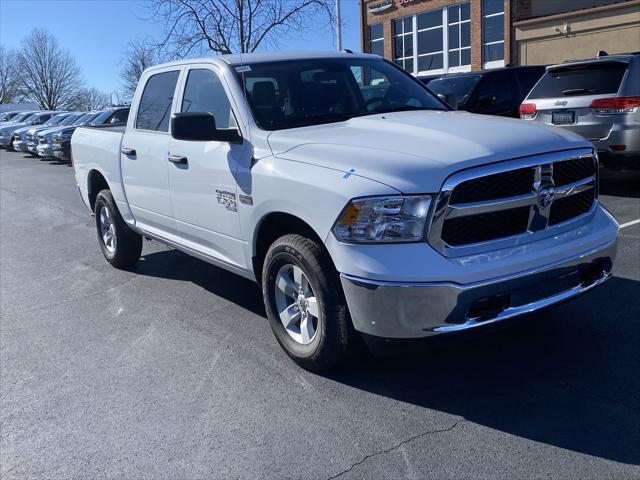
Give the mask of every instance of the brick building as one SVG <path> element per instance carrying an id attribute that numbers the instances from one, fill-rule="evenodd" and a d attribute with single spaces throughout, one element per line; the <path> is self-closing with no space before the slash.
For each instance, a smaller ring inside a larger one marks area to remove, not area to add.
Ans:
<path id="1" fill-rule="evenodd" d="M 393 61 L 415 75 L 427 75 L 493 68 L 511 64 L 549 64 L 571 59 L 593 56 L 599 50 L 616 53 L 640 50 L 640 0 L 359 0 L 362 30 L 362 50 L 380 55 Z"/>

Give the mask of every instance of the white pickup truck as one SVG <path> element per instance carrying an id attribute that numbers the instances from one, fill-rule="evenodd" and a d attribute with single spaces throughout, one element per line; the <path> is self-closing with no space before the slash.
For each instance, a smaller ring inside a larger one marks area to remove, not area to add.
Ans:
<path id="1" fill-rule="evenodd" d="M 452 111 L 420 83 L 391 63 L 370 54 L 316 53 L 234 55 L 169 63 L 147 69 L 140 79 L 126 128 L 78 128 L 72 136 L 72 156 L 80 196 L 95 215 L 99 244 L 107 260 L 117 268 L 131 268 L 141 256 L 142 237 L 154 239 L 260 283 L 270 324 L 281 346 L 301 367 L 320 370 L 341 362 L 359 334 L 374 351 L 410 344 L 429 336 L 469 330 L 529 313 L 580 295 L 610 278 L 619 225 L 598 203 L 598 160 L 591 144 L 575 134 L 539 124 Z"/>

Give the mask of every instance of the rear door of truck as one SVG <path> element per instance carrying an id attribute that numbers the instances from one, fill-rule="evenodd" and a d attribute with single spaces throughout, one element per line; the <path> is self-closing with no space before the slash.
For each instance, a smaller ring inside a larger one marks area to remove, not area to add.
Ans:
<path id="1" fill-rule="evenodd" d="M 123 139 L 121 157 L 123 180 L 128 202 L 138 225 L 146 231 L 166 237 L 177 233 L 172 209 L 168 177 L 168 152 L 171 140 L 170 131 L 171 112 L 175 109 L 174 102 L 181 67 L 172 66 L 146 72 L 141 79 L 135 101 L 129 116 L 127 130 Z"/>

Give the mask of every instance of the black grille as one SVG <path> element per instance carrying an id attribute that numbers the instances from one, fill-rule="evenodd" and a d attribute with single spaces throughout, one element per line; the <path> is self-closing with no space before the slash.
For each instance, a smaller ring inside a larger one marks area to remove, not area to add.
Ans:
<path id="1" fill-rule="evenodd" d="M 594 158 L 588 157 L 556 162 L 553 166 L 553 176 L 555 185 L 560 186 L 569 184 L 592 176 L 595 174 Z"/>
<path id="2" fill-rule="evenodd" d="M 442 238 L 448 245 L 456 246 L 487 241 L 519 234 L 523 233 L 527 230 L 530 208 L 528 207 L 519 207 L 519 208 L 445 220 L 442 232 Z"/>
<path id="3" fill-rule="evenodd" d="M 533 179 L 533 168 L 524 168 L 482 177 L 466 181 L 455 187 L 450 200 L 450 204 L 456 204 L 489 200 L 519 195 L 528 193 L 532 191 Z"/>
<path id="4" fill-rule="evenodd" d="M 551 211 L 549 219 L 549 225 L 555 225 L 584 214 L 588 212 L 593 204 L 596 189 L 592 188 L 583 192 L 560 199 L 554 201 L 551 207 Z"/>

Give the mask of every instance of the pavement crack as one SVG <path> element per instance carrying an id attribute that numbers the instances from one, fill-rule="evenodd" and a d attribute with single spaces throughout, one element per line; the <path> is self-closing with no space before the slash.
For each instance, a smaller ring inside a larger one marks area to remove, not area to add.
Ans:
<path id="1" fill-rule="evenodd" d="M 335 475 L 328 477 L 328 480 L 333 480 L 351 471 L 356 467 L 364 463 L 369 459 L 380 455 L 387 454 L 413 441 L 430 435 L 449 432 L 455 429 L 459 425 L 467 421 L 465 418 L 461 418 L 450 426 L 446 428 L 431 430 L 412 436 L 398 443 L 391 447 L 366 455 L 360 460 L 354 463 L 348 468 Z"/>
<path id="2" fill-rule="evenodd" d="M 139 276 L 138 274 L 134 274 L 118 284 L 113 285 L 102 290 L 59 302 L 55 302 L 39 306 L 31 309 L 27 309 L 15 312 L 3 313 L 3 315 L 18 315 L 30 313 L 41 310 L 60 306 L 99 296 L 121 287 L 128 283 Z"/>
<path id="3" fill-rule="evenodd" d="M 640 410 L 640 407 L 632 405 L 620 400 L 589 389 L 584 387 L 578 386 L 568 381 L 563 381 L 562 386 L 569 388 L 576 391 L 588 394 L 592 396 L 624 407 L 633 410 Z M 637 398 L 636 394 L 629 392 L 623 392 L 636 398 Z"/>

